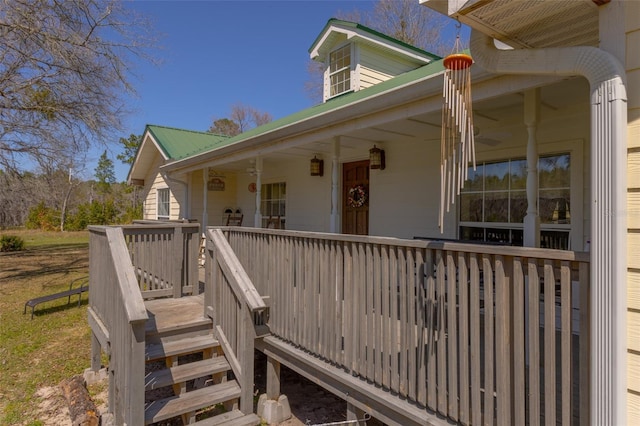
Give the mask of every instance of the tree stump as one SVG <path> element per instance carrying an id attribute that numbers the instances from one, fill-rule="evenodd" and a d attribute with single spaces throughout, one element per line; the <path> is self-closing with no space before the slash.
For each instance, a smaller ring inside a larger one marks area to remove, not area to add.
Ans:
<path id="1" fill-rule="evenodd" d="M 99 421 L 97 413 L 97 409 L 89 394 L 82 376 L 77 375 L 61 383 L 61 387 L 67 403 L 71 419 L 73 426 L 99 426 Z"/>

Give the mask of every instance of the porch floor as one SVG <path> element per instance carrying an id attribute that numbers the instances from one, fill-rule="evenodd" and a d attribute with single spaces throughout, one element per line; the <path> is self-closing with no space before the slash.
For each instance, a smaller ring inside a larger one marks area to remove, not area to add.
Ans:
<path id="1" fill-rule="evenodd" d="M 204 317 L 203 310 L 204 295 L 197 295 L 195 296 L 188 296 L 177 299 L 171 298 L 154 299 L 145 301 L 145 304 L 149 318 L 146 324 L 145 330 L 147 334 L 154 333 L 164 333 L 183 328 L 187 324 L 192 324 L 202 322 L 211 322 Z"/>

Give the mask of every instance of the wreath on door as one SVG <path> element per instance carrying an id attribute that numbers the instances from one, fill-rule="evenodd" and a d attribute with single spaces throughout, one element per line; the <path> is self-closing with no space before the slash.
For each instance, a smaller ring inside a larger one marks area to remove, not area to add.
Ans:
<path id="1" fill-rule="evenodd" d="M 367 200 L 367 195 L 366 188 L 362 185 L 356 185 L 352 187 L 348 190 L 347 204 L 348 206 L 354 208 L 362 207 L 366 202 Z"/>

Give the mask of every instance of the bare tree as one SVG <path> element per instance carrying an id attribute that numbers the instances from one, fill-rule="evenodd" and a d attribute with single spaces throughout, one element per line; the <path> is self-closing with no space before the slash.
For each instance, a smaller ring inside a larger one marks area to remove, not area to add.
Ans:
<path id="1" fill-rule="evenodd" d="M 245 105 L 241 103 L 235 103 L 231 108 L 229 118 L 214 119 L 212 125 L 208 131 L 217 134 L 230 136 L 234 136 L 248 130 L 268 123 L 273 120 L 272 115 L 266 112 L 262 112 L 251 106 Z"/>
<path id="2" fill-rule="evenodd" d="M 0 2 L 0 164 L 6 169 L 17 169 L 19 164 L 43 158 L 54 158 L 65 152 L 85 152 L 92 143 L 107 143 L 108 136 L 122 128 L 121 120 L 126 112 L 123 95 L 135 93 L 131 83 L 133 59 L 138 58 L 152 60 L 149 53 L 155 42 L 150 25 L 133 11 L 127 10 L 119 0 L 13 0 Z"/>

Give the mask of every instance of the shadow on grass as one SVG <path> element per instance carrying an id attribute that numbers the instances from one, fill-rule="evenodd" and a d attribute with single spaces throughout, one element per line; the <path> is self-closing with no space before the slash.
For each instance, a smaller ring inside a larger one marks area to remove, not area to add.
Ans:
<path id="1" fill-rule="evenodd" d="M 26 279 L 36 277 L 42 278 L 51 275 L 63 274 L 67 275 L 74 272 L 86 271 L 88 267 L 88 244 L 73 244 L 69 245 L 49 246 L 17 252 L 5 253 L 1 258 L 3 265 L 2 271 L 4 276 L 0 280 L 0 284 L 4 281 Z M 24 267 L 29 264 L 28 268 Z"/>

